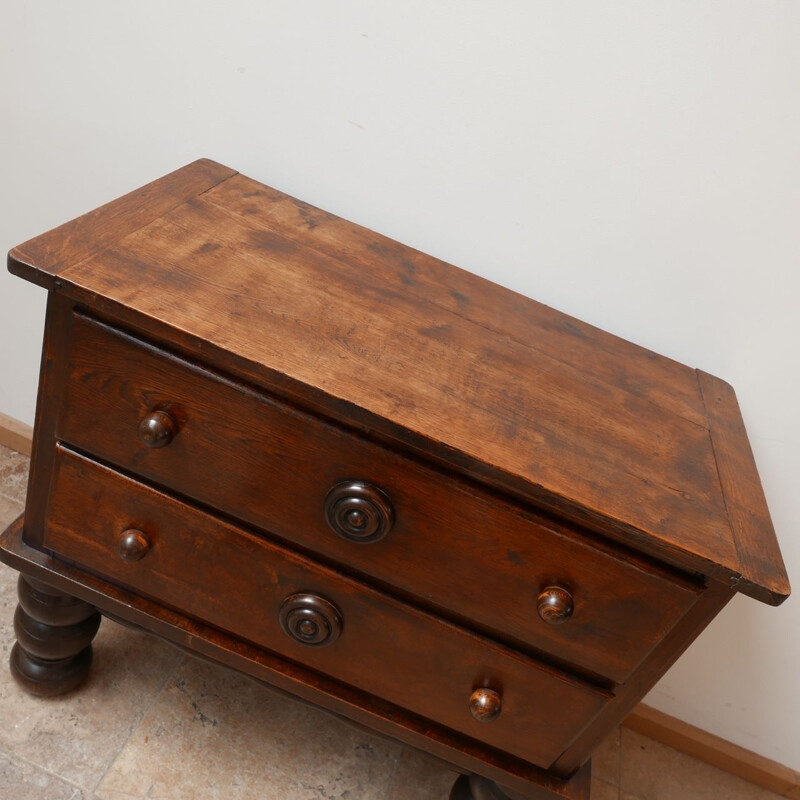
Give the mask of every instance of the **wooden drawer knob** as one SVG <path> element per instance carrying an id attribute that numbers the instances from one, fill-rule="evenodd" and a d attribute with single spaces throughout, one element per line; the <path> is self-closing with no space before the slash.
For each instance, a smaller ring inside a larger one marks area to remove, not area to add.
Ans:
<path id="1" fill-rule="evenodd" d="M 325 500 L 325 517 L 328 524 L 337 534 L 349 540 L 362 543 L 376 542 L 388 534 L 394 523 L 394 509 L 388 496 L 378 487 L 359 481 L 346 481 L 336 484 L 328 493 Z"/>
<path id="2" fill-rule="evenodd" d="M 146 415 L 140 423 L 138 428 L 140 437 L 147 446 L 154 448 L 161 448 L 171 443 L 178 431 L 178 425 L 174 418 L 164 411 L 160 410 L 155 410 Z"/>
<path id="3" fill-rule="evenodd" d="M 537 609 L 540 617 L 550 625 L 559 625 L 564 623 L 572 616 L 574 609 L 574 604 L 572 596 L 567 590 L 557 586 L 548 586 L 540 593 L 537 603 Z"/>
<path id="4" fill-rule="evenodd" d="M 118 551 L 121 558 L 126 561 L 133 562 L 141 560 L 147 554 L 151 548 L 151 542 L 145 533 L 137 529 L 127 529 L 121 535 L 118 541 Z"/>
<path id="5" fill-rule="evenodd" d="M 497 691 L 487 688 L 480 688 L 473 691 L 470 697 L 469 704 L 472 715 L 478 722 L 487 723 L 493 721 L 500 715 L 502 708 L 502 700 L 501 696 Z"/>
<path id="6" fill-rule="evenodd" d="M 307 646 L 320 646 L 332 644 L 340 636 L 343 626 L 342 615 L 333 603 L 318 595 L 310 593 L 296 593 L 286 598 L 280 607 L 279 618 L 282 629 L 293 639 Z"/>

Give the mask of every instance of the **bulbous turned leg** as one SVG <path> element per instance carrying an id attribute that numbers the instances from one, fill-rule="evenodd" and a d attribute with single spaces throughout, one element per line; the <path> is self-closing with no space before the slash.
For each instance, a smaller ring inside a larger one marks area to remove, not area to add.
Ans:
<path id="1" fill-rule="evenodd" d="M 474 775 L 461 775 L 456 781 L 451 790 L 449 800 L 509 800 L 508 796 L 502 792 L 494 782 L 482 777 Z"/>
<path id="2" fill-rule="evenodd" d="M 25 575 L 20 575 L 18 583 L 19 604 L 14 617 L 14 627 L 17 640 L 11 652 L 10 665 L 12 675 L 30 693 L 39 696 L 53 696 L 73 690 L 87 677 L 92 659 L 91 642 L 98 630 L 101 617 L 94 607 L 83 601 L 67 595 L 48 585 Z"/>

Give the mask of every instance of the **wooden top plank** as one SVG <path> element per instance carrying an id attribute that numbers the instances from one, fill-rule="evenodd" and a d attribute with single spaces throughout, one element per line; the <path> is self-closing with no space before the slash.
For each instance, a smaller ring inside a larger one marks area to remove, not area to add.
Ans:
<path id="1" fill-rule="evenodd" d="M 609 518 L 668 537 L 671 527 L 693 521 L 689 534 L 708 544 L 715 542 L 715 553 L 720 559 L 736 555 L 725 526 L 719 522 L 724 509 L 706 429 L 613 387 L 586 378 L 579 371 L 483 328 L 479 330 L 461 317 L 376 290 L 368 280 L 358 285 L 337 276 L 324 258 L 276 237 L 265 253 L 263 236 L 248 242 L 249 229 L 240 232 L 230 220 L 197 239 L 193 222 L 199 203 L 154 222 L 64 274 L 64 278 L 134 308 L 146 308 L 184 330 L 202 331 L 203 340 L 346 400 L 504 472 L 524 476 L 528 483 L 546 487 L 565 503 L 581 503 Z M 683 461 L 692 458 L 690 481 Z M 633 494 L 641 500 L 637 505 L 628 503 Z"/>
<path id="2" fill-rule="evenodd" d="M 742 417 L 733 388 L 726 382 L 698 369 L 698 377 L 708 411 L 711 437 L 730 525 L 741 566 L 741 580 L 737 582 L 737 589 L 776 606 L 789 596 L 791 589 Z"/>
<path id="3" fill-rule="evenodd" d="M 338 260 L 354 275 L 366 271 L 383 285 L 395 287 L 404 294 L 439 306 L 573 365 L 607 383 L 611 383 L 702 425 L 706 424 L 705 410 L 694 373 L 691 368 L 620 338 L 510 290 L 501 288 L 487 280 L 362 227 L 238 174 L 208 192 L 204 199 L 240 216 L 260 229 L 274 231 Z"/>
<path id="4" fill-rule="evenodd" d="M 10 272 L 50 289 L 55 277 L 67 266 L 86 257 L 125 235 L 145 225 L 188 199 L 205 191 L 236 174 L 236 171 L 206 159 L 200 159 L 136 190 L 12 249 L 8 255 L 8 267 Z"/>
<path id="5" fill-rule="evenodd" d="M 448 462 L 463 473 L 593 527 L 637 549 L 684 568 L 735 581 L 738 589 L 776 603 L 789 591 L 768 515 L 743 513 L 761 488 L 747 478 L 748 491 L 735 503 L 738 470 L 756 470 L 733 421 L 737 413 L 727 403 L 727 428 L 708 410 L 695 371 L 369 231 L 311 207 L 217 165 L 203 165 L 204 178 L 168 175 L 170 189 L 149 191 L 147 213 L 118 212 L 113 204 L 21 248 L 32 271 L 39 253 L 46 275 L 58 274 L 63 290 L 100 309 L 125 309 L 201 355 L 211 353 L 218 366 L 285 394 L 352 415 L 358 426 Z"/>

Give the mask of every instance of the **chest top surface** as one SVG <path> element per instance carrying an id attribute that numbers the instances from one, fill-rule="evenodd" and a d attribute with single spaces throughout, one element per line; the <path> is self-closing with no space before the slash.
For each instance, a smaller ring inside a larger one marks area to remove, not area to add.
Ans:
<path id="1" fill-rule="evenodd" d="M 789 585 L 733 389 L 721 380 L 646 350 L 497 285 L 299 201 L 214 162 L 203 159 L 10 251 L 10 271 L 75 299 L 102 318 L 116 320 L 223 370 L 377 437 L 676 566 L 733 583 L 739 590 L 775 605 L 788 595 Z"/>

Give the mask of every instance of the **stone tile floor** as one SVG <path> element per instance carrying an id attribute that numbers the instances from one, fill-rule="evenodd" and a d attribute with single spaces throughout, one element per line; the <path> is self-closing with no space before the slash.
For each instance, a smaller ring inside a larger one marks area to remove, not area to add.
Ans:
<path id="1" fill-rule="evenodd" d="M 457 774 L 438 762 L 398 744 L 362 732 L 333 717 L 285 697 L 228 670 L 198 661 L 147 635 L 104 620 L 94 644 L 95 658 L 91 676 L 82 689 L 58 699 L 34 699 L 20 691 L 4 667 L 13 642 L 12 618 L 16 602 L 16 573 L 0 564 L 0 798 L 11 800 L 332 800 L 445 800 Z M 616 730 L 594 756 L 592 800 L 778 800 L 778 796 L 628 730 Z M 29 460 L 16 452 L 0 447 L 0 527 L 5 527 L 23 508 Z"/>

